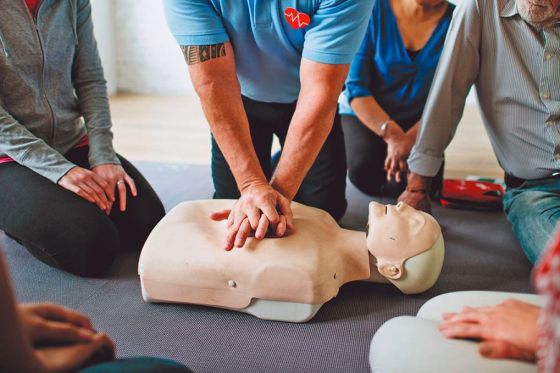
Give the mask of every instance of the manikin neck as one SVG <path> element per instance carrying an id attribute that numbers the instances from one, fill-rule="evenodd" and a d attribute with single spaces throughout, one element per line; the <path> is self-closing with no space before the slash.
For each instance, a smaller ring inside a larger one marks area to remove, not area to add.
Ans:
<path id="1" fill-rule="evenodd" d="M 367 281 L 378 283 L 390 283 L 384 276 L 380 274 L 377 268 L 377 261 L 375 257 L 370 253 L 367 247 L 367 236 L 365 232 L 359 231 L 350 230 L 342 229 L 345 241 L 347 244 L 343 247 L 350 251 L 362 251 L 367 254 L 370 270 L 370 276 Z"/>

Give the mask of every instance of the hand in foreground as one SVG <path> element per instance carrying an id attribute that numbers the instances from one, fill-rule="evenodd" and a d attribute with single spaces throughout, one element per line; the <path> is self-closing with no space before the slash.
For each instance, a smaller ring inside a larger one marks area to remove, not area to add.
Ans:
<path id="1" fill-rule="evenodd" d="M 405 175 L 408 169 L 406 161 L 410 153 L 415 142 L 415 138 L 413 138 L 403 131 L 397 123 L 390 121 L 388 127 L 387 132 L 384 138 L 387 144 L 387 155 L 384 167 L 387 174 L 387 180 L 390 181 L 394 179 L 397 183 L 400 183 L 402 175 Z"/>
<path id="2" fill-rule="evenodd" d="M 89 319 L 85 316 L 77 312 L 67 308 L 52 304 L 20 304 L 17 309 L 22 323 L 33 344 L 54 343 L 71 343 L 90 342 L 96 334 Z"/>
<path id="3" fill-rule="evenodd" d="M 17 307 L 17 311 L 27 336 L 33 348 L 33 355 L 46 372 L 65 372 L 77 369 L 96 355 L 102 355 L 104 359 L 114 359 L 114 344 L 105 334 L 99 334 L 94 330 L 90 321 L 87 317 L 73 310 L 52 304 L 22 304 Z"/>
<path id="4" fill-rule="evenodd" d="M 76 166 L 69 171 L 58 181 L 58 185 L 78 195 L 91 203 L 95 203 L 99 208 L 108 214 L 114 200 L 110 200 L 111 190 L 110 185 L 105 180 L 89 170 Z"/>
<path id="5" fill-rule="evenodd" d="M 90 342 L 59 346 L 35 348 L 34 353 L 35 357 L 46 372 L 72 372 L 79 368 L 83 367 L 87 363 L 93 360 L 97 363 L 115 360 L 115 348 L 111 339 L 105 334 L 100 333 L 95 335 Z"/>
<path id="6" fill-rule="evenodd" d="M 130 189 L 132 196 L 137 197 L 137 189 L 134 181 L 125 171 L 121 165 L 111 164 L 103 164 L 93 168 L 92 171 L 106 182 L 108 183 L 110 192 L 108 195 L 111 201 L 115 202 L 115 189 L 118 189 L 120 206 L 120 211 L 124 212 L 126 209 L 127 197 L 126 184 Z"/>
<path id="7" fill-rule="evenodd" d="M 484 357 L 503 359 L 513 359 L 529 361 L 534 361 L 537 346 L 538 322 L 540 307 L 516 300 L 510 299 L 496 306 L 475 308 L 465 308 L 460 314 L 445 314 L 439 328 L 443 335 L 449 338 L 463 338 L 480 339 L 479 351 Z"/>
<path id="8" fill-rule="evenodd" d="M 289 200 L 282 195 L 268 184 L 263 184 L 246 188 L 241 194 L 241 198 L 236 203 L 231 211 L 227 210 L 215 212 L 209 218 L 218 221 L 228 219 L 228 232 L 224 248 L 229 251 L 234 247 L 242 248 L 252 231 L 256 239 L 263 239 L 270 226 L 274 231 L 276 236 L 280 237 L 284 236 L 287 230 L 293 228 L 292 217 L 292 213 Z"/>
<path id="9" fill-rule="evenodd" d="M 399 196 L 398 201 L 407 203 L 409 206 L 427 213 L 431 213 L 431 203 L 429 194 L 429 190 L 431 185 L 431 178 L 421 176 L 411 172 L 408 177 L 408 184 L 406 190 Z"/>

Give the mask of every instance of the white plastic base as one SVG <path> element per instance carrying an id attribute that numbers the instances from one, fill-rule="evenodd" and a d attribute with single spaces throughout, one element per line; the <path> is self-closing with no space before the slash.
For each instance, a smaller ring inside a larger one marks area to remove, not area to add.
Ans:
<path id="1" fill-rule="evenodd" d="M 299 303 L 278 301 L 258 299 L 254 299 L 248 307 L 241 309 L 226 308 L 226 309 L 249 314 L 261 319 L 276 321 L 296 323 L 303 323 L 312 319 L 324 304 L 316 304 L 318 305 Z M 147 292 L 142 281 L 141 282 L 142 294 L 144 301 L 152 303 L 182 303 L 175 301 L 171 302 L 164 299 L 160 299 L 156 296 Z"/>

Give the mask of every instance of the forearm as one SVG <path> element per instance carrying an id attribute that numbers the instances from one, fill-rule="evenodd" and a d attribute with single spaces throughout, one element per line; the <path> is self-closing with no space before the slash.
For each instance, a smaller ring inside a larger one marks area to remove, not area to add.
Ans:
<path id="1" fill-rule="evenodd" d="M 0 252 L 0 331 L 0 347 L 0 371 L 5 372 L 41 372 L 42 370 L 35 358 L 34 358 L 30 341 L 25 337 L 25 333 L 17 312 L 16 305 L 16 301 L 12 290 L 7 267 L 2 254 Z"/>
<path id="2" fill-rule="evenodd" d="M 256 183 L 269 183 L 261 167 L 253 145 L 250 133 L 248 120 L 244 110 L 239 87 L 237 81 L 228 82 L 222 81 L 219 87 L 208 87 L 200 97 L 203 110 L 208 121 L 213 135 L 233 174 L 240 191 Z"/>
<path id="3" fill-rule="evenodd" d="M 411 127 L 406 133 L 408 137 L 415 139 L 417 136 L 420 125 L 420 121 L 419 121 Z"/>
<path id="4" fill-rule="evenodd" d="M 89 141 L 89 161 L 92 168 L 101 164 L 121 164 L 113 147 L 112 123 L 106 82 L 94 34 L 91 13 L 91 7 L 89 1 L 79 0 L 78 5 L 78 19 L 77 23 L 78 43 L 75 60 L 73 66 L 73 83 L 80 106 L 80 110 L 85 122 Z"/>
<path id="5" fill-rule="evenodd" d="M 383 135 L 381 127 L 390 117 L 377 102 L 373 96 L 368 96 L 364 97 L 356 97 L 351 102 L 352 109 L 360 121 L 373 132 L 379 136 Z"/>
<path id="6" fill-rule="evenodd" d="M 281 158 L 271 182 L 274 188 L 287 198 L 291 200 L 296 194 L 305 176 L 315 160 L 332 128 L 334 117 L 336 113 L 336 103 L 328 102 L 319 102 L 306 99 L 302 97 L 298 104 L 291 123 L 282 152 Z"/>
<path id="7" fill-rule="evenodd" d="M 247 116 L 244 109 L 238 80 L 236 74 L 232 48 L 230 44 L 220 44 L 218 48 L 224 48 L 223 58 L 217 58 L 204 61 L 197 60 L 196 52 L 191 49 L 200 47 L 182 47 L 189 66 L 189 70 L 194 87 L 200 99 L 202 107 L 214 137 L 230 168 L 241 192 L 251 185 L 268 182 L 261 167 L 252 142 Z"/>
<path id="8" fill-rule="evenodd" d="M 332 128 L 334 116 L 336 115 L 338 97 L 348 71 L 348 65 L 331 65 L 318 63 L 303 59 L 300 70 L 301 82 L 301 89 L 295 113 L 292 119 L 279 163 L 271 181 L 272 185 L 287 198 L 292 199 L 296 194 L 305 176 L 315 160 Z"/>
<path id="9" fill-rule="evenodd" d="M 6 154 L 20 164 L 43 176 L 56 183 L 63 176 L 75 165 L 41 139 L 37 137 L 27 129 L 0 106 L 0 152 Z"/>
<path id="10" fill-rule="evenodd" d="M 480 65 L 480 53 L 481 29 L 480 15 L 476 6 L 479 2 L 473 1 L 457 9 L 454 15 L 441 56 L 424 109 L 416 142 L 408 162 L 409 169 L 418 174 L 432 177 L 436 175 L 440 168 L 443 161 L 443 153 L 453 138 L 462 115 L 466 99 L 470 89 L 478 77 Z"/>

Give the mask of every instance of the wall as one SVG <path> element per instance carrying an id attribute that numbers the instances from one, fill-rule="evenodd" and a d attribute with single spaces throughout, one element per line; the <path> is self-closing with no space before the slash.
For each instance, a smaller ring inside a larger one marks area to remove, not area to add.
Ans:
<path id="1" fill-rule="evenodd" d="M 170 33 L 164 16 L 163 5 L 160 0 L 119 0 L 114 2 L 115 6 L 117 61 L 120 91 L 148 94 L 193 94 L 186 65 L 181 52 Z"/>
<path id="2" fill-rule="evenodd" d="M 117 72 L 117 65 L 114 32 L 114 23 L 113 0 L 92 0 L 92 10 L 95 33 L 101 58 L 103 63 L 105 74 L 108 84 L 108 90 L 110 94 L 116 93 L 118 87 Z"/>

